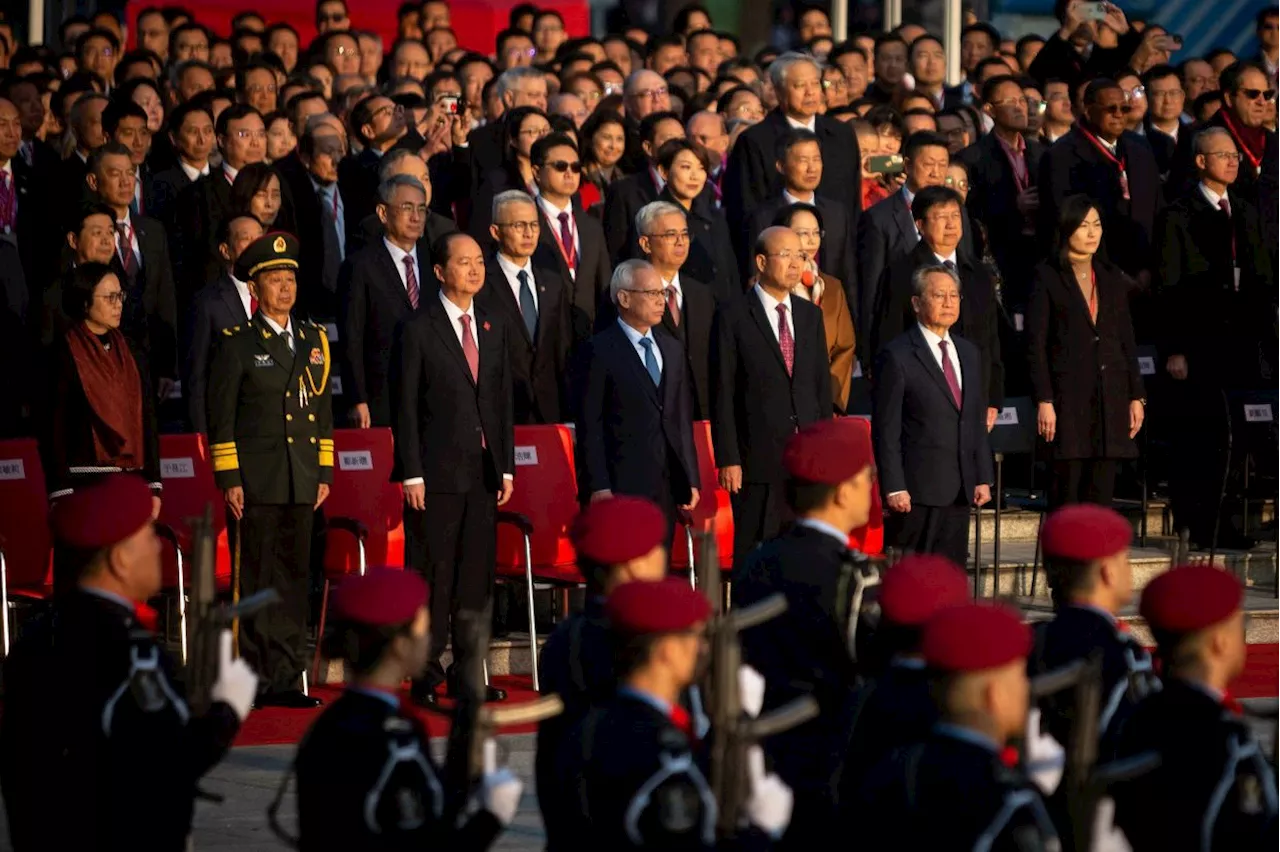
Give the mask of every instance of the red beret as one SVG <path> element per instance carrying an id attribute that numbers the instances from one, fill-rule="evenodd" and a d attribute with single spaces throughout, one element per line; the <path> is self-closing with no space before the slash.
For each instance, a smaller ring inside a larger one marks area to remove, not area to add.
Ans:
<path id="1" fill-rule="evenodd" d="M 1221 623 L 1242 607 L 1243 588 L 1238 579 L 1230 572 L 1210 565 L 1198 564 L 1173 568 L 1154 579 L 1143 590 L 1140 606 L 1140 613 L 1155 631 L 1177 634 L 1192 633 Z"/>
<path id="2" fill-rule="evenodd" d="M 615 588 L 606 600 L 605 613 L 615 631 L 628 635 L 645 635 L 684 632 L 709 619 L 711 614 L 709 602 L 701 593 L 691 588 L 687 580 L 670 577 L 657 582 L 629 582 Z"/>
<path id="3" fill-rule="evenodd" d="M 334 619 L 372 626 L 388 626 L 402 624 L 413 620 L 419 608 L 427 605 L 429 594 L 428 584 L 416 571 L 387 568 L 374 568 L 367 571 L 363 576 L 357 575 L 344 580 L 334 591 L 332 604 Z"/>
<path id="4" fill-rule="evenodd" d="M 133 474 L 112 474 L 57 500 L 52 511 L 52 528 L 56 537 L 69 546 L 85 550 L 98 550 L 109 547 L 125 540 L 137 533 L 151 522 L 152 510 L 152 491 L 142 479 Z"/>
<path id="5" fill-rule="evenodd" d="M 1074 504 L 1057 509 L 1045 519 L 1041 531 L 1041 545 L 1045 556 L 1087 562 L 1114 556 L 1128 549 L 1133 539 L 1133 530 L 1129 522 L 1115 510 L 1092 504 Z"/>
<path id="6" fill-rule="evenodd" d="M 1028 656 L 1032 645 L 1031 631 L 1021 620 L 1017 612 L 1004 605 L 971 603 L 941 610 L 925 624 L 920 648 L 928 665 L 937 670 L 949 672 L 977 672 L 996 668 Z"/>
<path id="7" fill-rule="evenodd" d="M 901 626 L 916 627 L 923 625 L 941 609 L 966 603 L 971 599 L 965 573 L 951 560 L 938 555 L 916 554 L 906 557 L 887 569 L 881 584 L 879 598 L 882 615 L 888 621 Z"/>
<path id="8" fill-rule="evenodd" d="M 788 440 L 783 457 L 784 468 L 791 477 L 809 482 L 836 486 L 852 478 L 864 469 L 874 464 L 874 456 L 868 431 L 863 424 L 854 422 L 855 418 L 832 418 L 818 421 L 798 431 Z"/>
<path id="9" fill-rule="evenodd" d="M 667 529 L 666 518 L 656 504 L 644 498 L 628 496 L 616 496 L 589 504 L 577 516 L 570 531 L 570 537 L 579 555 L 603 565 L 616 565 L 645 555 L 664 543 Z"/>

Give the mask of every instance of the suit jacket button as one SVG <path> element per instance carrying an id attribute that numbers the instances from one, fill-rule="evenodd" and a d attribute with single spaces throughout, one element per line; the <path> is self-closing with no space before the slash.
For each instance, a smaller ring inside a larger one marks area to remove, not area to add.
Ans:
<path id="1" fill-rule="evenodd" d="M 286 438 L 287 442 L 287 443 L 292 444 L 294 441 L 294 437 L 290 436 Z"/>
<path id="2" fill-rule="evenodd" d="M 317 439 L 315 437 L 311 437 L 310 436 L 309 441 L 311 444 L 315 444 Z"/>
<path id="3" fill-rule="evenodd" d="M 308 414 L 308 420 L 312 422 L 316 421 L 315 420 L 315 415 L 313 414 Z"/>
<path id="4" fill-rule="evenodd" d="M 291 422 L 293 418 L 291 414 L 286 414 L 286 418 L 285 418 L 287 422 Z"/>
<path id="5" fill-rule="evenodd" d="M 284 397 L 286 400 L 289 399 L 290 395 L 290 393 L 286 391 L 284 394 Z"/>

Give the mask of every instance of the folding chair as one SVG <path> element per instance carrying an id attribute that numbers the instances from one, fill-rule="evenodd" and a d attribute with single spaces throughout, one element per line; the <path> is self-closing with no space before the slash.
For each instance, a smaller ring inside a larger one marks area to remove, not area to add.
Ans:
<path id="1" fill-rule="evenodd" d="M 577 480 L 573 450 L 574 436 L 570 427 L 563 425 L 515 426 L 515 486 L 511 501 L 498 512 L 498 532 L 495 570 L 500 579 L 524 580 L 527 596 L 530 648 L 534 689 L 539 690 L 538 653 L 533 595 L 535 577 L 540 581 L 562 586 L 575 586 L 584 583 L 569 536 L 569 529 L 579 510 Z"/>
<path id="2" fill-rule="evenodd" d="M 319 678 L 320 646 L 323 637 L 331 586 L 352 575 L 363 575 L 369 565 L 404 568 L 403 494 L 401 484 L 391 481 L 394 453 L 393 437 L 389 428 L 339 429 L 334 432 L 334 482 L 323 508 L 325 517 L 324 583 L 313 666 L 313 681 Z"/>
<path id="3" fill-rule="evenodd" d="M 872 502 L 868 524 L 851 532 L 849 539 L 849 547 L 869 556 L 879 556 L 884 554 L 884 532 L 883 509 L 878 487 L 872 487 Z M 842 422 L 848 423 L 850 427 L 863 430 L 870 441 L 871 420 L 869 416 L 854 415 L 842 418 Z"/>
<path id="4" fill-rule="evenodd" d="M 997 417 L 996 425 L 989 435 L 989 444 L 993 454 L 995 466 L 995 486 L 992 496 L 994 511 L 993 572 L 993 597 L 998 596 L 999 590 L 1002 506 L 1003 502 L 1003 467 L 1006 457 L 1014 455 L 1034 455 L 1036 444 L 1037 408 L 1033 400 L 1027 397 L 1007 398 Z M 1038 574 L 1039 543 L 1037 530 L 1037 541 L 1033 569 L 1031 591 L 1034 595 Z M 980 589 L 980 566 L 975 566 L 975 589 Z M 979 515 L 977 530 L 980 544 L 981 519 Z M 1043 511 L 1039 517 L 1043 521 Z"/>
<path id="5" fill-rule="evenodd" d="M 32 439 L 0 440 L 0 609 L 3 613 L 3 647 L 6 657 L 10 647 L 10 610 L 12 597 L 43 601 L 53 594 L 52 546 L 48 519 L 49 507 L 44 474 L 36 441 Z"/>
<path id="6" fill-rule="evenodd" d="M 164 434 L 160 436 L 161 474 L 164 487 L 156 532 L 170 547 L 162 550 L 162 589 L 176 591 L 180 624 L 180 648 L 183 661 L 187 659 L 187 561 L 192 547 L 190 520 L 204 515 L 207 507 L 212 507 L 212 522 L 215 539 L 215 585 L 220 592 L 229 589 L 232 581 L 232 569 L 223 493 L 215 483 L 207 440 L 203 434 Z"/>

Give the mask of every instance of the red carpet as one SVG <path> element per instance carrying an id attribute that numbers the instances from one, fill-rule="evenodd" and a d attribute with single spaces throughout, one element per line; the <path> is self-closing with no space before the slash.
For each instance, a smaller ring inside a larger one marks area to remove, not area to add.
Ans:
<path id="1" fill-rule="evenodd" d="M 296 743 L 300 739 L 320 710 L 288 710 L 271 708 L 252 712 L 241 730 L 235 744 L 242 746 Z M 1238 699 L 1275 697 L 1278 693 L 1277 684 L 1280 679 L 1280 647 L 1275 644 L 1249 645 L 1245 672 L 1230 687 L 1231 694 Z M 508 690 L 508 702 L 520 703 L 537 698 L 528 675 L 495 677 L 494 684 Z M 441 715 L 416 710 L 427 726 L 432 737 L 445 736 L 449 729 L 449 721 Z M 313 691 L 328 703 L 340 694 L 340 688 L 320 686 Z M 508 734 L 532 732 L 533 726 L 522 726 L 501 731 Z M 444 700 L 443 705 L 447 707 L 451 703 Z"/>
<path id="2" fill-rule="evenodd" d="M 236 746 L 269 745 L 295 743 L 299 741 L 314 719 L 322 711 L 323 707 L 311 710 L 294 710 L 274 708 L 253 711 L 243 725 L 235 742 Z M 539 696 L 533 691 L 529 675 L 493 677 L 493 684 L 507 690 L 509 703 L 517 704 L 533 700 Z M 441 715 L 421 710 L 414 711 L 425 724 L 431 737 L 445 736 L 449 729 L 449 720 Z M 336 699 L 341 693 L 341 687 L 318 686 L 312 689 L 312 693 L 325 701 L 326 705 Z M 517 726 L 500 732 L 511 734 L 532 732 L 536 726 Z M 452 701 L 442 700 L 442 707 L 452 707 Z M 407 688 L 404 697 L 407 705 Z"/>

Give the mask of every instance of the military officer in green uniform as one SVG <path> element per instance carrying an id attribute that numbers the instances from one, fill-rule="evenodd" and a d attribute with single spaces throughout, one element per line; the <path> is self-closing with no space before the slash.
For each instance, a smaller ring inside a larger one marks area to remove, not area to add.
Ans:
<path id="1" fill-rule="evenodd" d="M 282 602 L 240 623 L 240 652 L 262 677 L 257 706 L 309 707 L 321 703 L 299 690 L 304 669 L 310 550 L 314 512 L 327 498 L 333 474 L 333 427 L 330 390 L 331 354 L 324 327 L 291 316 L 297 297 L 298 240 L 288 233 L 268 233 L 250 244 L 237 259 L 235 276 L 247 282 L 259 308 L 246 324 L 225 330 L 211 367 L 208 388 L 208 423 L 215 477 L 232 516 L 238 521 L 238 590 L 243 597 L 270 586 L 280 594 Z"/>

